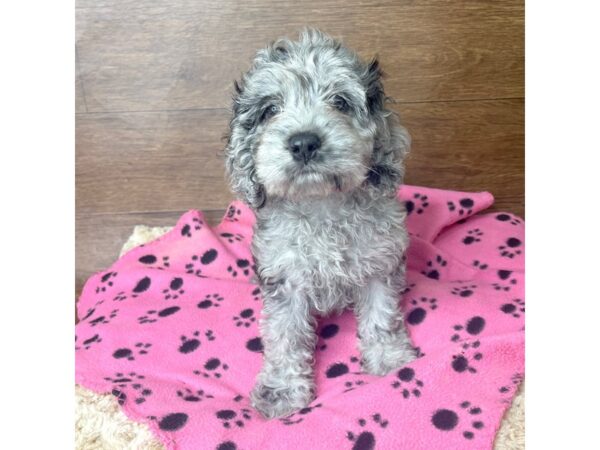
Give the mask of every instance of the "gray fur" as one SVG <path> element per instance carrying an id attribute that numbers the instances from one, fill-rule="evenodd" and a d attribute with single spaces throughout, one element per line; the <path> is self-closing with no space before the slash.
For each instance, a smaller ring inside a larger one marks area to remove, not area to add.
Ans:
<path id="1" fill-rule="evenodd" d="M 410 146 L 410 137 L 387 107 L 377 60 L 366 65 L 355 53 L 321 32 L 310 29 L 303 32 L 298 41 L 283 39 L 258 52 L 250 69 L 236 88 L 229 140 L 226 150 L 226 166 L 232 189 L 255 210 L 257 220 L 252 248 L 264 301 L 263 318 L 260 325 L 264 351 L 264 364 L 251 395 L 252 404 L 267 418 L 284 416 L 308 405 L 314 397 L 313 362 L 316 337 L 316 317 L 340 312 L 348 307 L 356 312 L 364 370 L 380 376 L 414 359 L 415 353 L 410 344 L 398 305 L 404 281 L 404 255 L 409 242 L 405 226 L 406 211 L 394 196 L 403 176 L 403 160 Z M 305 164 L 292 158 L 288 144 L 289 136 L 301 132 L 314 132 L 323 142 L 314 159 Z"/>

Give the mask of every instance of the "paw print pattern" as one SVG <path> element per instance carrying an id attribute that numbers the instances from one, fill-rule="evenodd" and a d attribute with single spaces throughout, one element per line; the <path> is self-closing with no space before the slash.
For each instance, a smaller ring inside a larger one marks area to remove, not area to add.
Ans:
<path id="1" fill-rule="evenodd" d="M 178 430 L 185 426 L 189 418 L 187 414 L 179 412 L 177 413 L 171 413 L 164 416 L 159 420 L 156 416 L 148 416 L 147 419 L 157 422 L 159 429 L 170 432 Z"/>
<path id="2" fill-rule="evenodd" d="M 517 390 L 518 386 L 522 381 L 524 377 L 522 373 L 516 373 L 511 376 L 511 382 L 507 385 L 503 386 L 498 389 L 501 394 L 511 394 Z M 509 396 L 501 401 L 504 403 L 512 403 L 511 396 L 509 395 Z"/>
<path id="3" fill-rule="evenodd" d="M 468 215 L 472 214 L 473 210 L 472 209 L 474 205 L 474 201 L 470 198 L 463 198 L 458 201 L 458 205 L 452 201 L 448 201 L 447 204 L 449 211 L 454 212 L 452 211 L 458 210 L 459 215 Z"/>
<path id="4" fill-rule="evenodd" d="M 95 313 L 97 307 L 104 303 L 104 300 L 100 300 L 96 302 L 93 307 L 88 309 L 84 317 L 80 318 L 80 322 L 81 320 L 82 322 L 86 320 L 90 317 Z"/>
<path id="5" fill-rule="evenodd" d="M 254 289 L 251 294 L 253 296 L 253 300 L 255 301 L 259 301 L 261 298 L 261 292 L 259 287 L 258 287 Z"/>
<path id="6" fill-rule="evenodd" d="M 477 418 L 482 412 L 481 408 L 476 406 L 472 406 L 469 401 L 465 401 L 459 404 L 459 413 L 450 409 L 439 409 L 434 412 L 431 419 L 433 426 L 439 430 L 444 431 L 452 431 L 458 426 L 461 421 L 460 415 L 466 415 L 461 419 L 468 423 L 459 427 L 463 430 L 462 435 L 465 439 L 470 440 L 474 438 L 477 430 L 484 428 L 484 423 Z"/>
<path id="7" fill-rule="evenodd" d="M 230 409 L 226 409 L 220 410 L 216 412 L 216 417 L 220 419 L 221 423 L 224 428 L 230 428 L 234 425 L 242 429 L 247 421 L 251 420 L 250 409 L 243 408 L 237 412 Z"/>
<path id="8" fill-rule="evenodd" d="M 440 278 L 440 270 L 447 265 L 447 261 L 443 259 L 440 255 L 437 255 L 435 259 L 427 262 L 427 268 L 423 271 L 420 272 L 429 278 L 437 280 L 441 279 Z"/>
<path id="9" fill-rule="evenodd" d="M 241 311 L 238 316 L 234 316 L 233 319 L 237 327 L 243 326 L 247 328 L 256 321 L 256 317 L 254 316 L 254 312 L 250 307 Z"/>
<path id="10" fill-rule="evenodd" d="M 404 367 L 398 371 L 396 375 L 398 379 L 392 382 L 391 385 L 394 389 L 399 389 L 404 399 L 408 399 L 412 394 L 414 398 L 415 397 L 421 397 L 421 390 L 425 384 L 422 381 L 416 378 L 416 374 L 414 369 L 410 367 Z"/>
<path id="11" fill-rule="evenodd" d="M 168 288 L 164 289 L 162 292 L 164 295 L 164 300 L 175 299 L 180 298 L 178 297 L 186 292 L 182 288 L 184 283 L 183 279 L 179 277 L 174 277 L 171 281 Z"/>
<path id="12" fill-rule="evenodd" d="M 492 285 L 495 290 L 508 292 L 511 288 L 511 285 L 517 284 L 517 278 L 511 278 L 512 271 L 506 270 L 497 270 L 497 274 L 500 280 L 505 281 L 509 283 L 508 285 L 499 283 L 493 283 Z"/>
<path id="13" fill-rule="evenodd" d="M 346 364 L 342 362 L 337 362 L 332 364 L 327 368 L 326 373 L 326 378 L 336 378 L 343 375 L 350 373 L 350 367 Z M 355 365 L 359 365 L 358 371 L 351 373 L 361 375 L 360 368 L 360 359 L 354 355 L 349 358 L 350 363 Z"/>
<path id="14" fill-rule="evenodd" d="M 194 217 L 196 218 L 192 218 L 192 223 L 190 224 L 186 224 L 182 227 L 181 231 L 181 235 L 185 237 L 191 238 L 192 236 L 192 229 L 195 231 L 201 230 L 204 223 L 204 222 L 198 218 Z"/>
<path id="15" fill-rule="evenodd" d="M 509 223 L 512 225 L 518 225 L 522 223 L 521 220 L 520 220 L 515 217 L 505 213 L 500 213 L 495 216 L 496 220 L 503 222 Z"/>
<path id="16" fill-rule="evenodd" d="M 465 285 L 458 287 L 454 288 L 451 290 L 451 294 L 465 298 L 474 295 L 474 290 L 478 287 L 475 285 Z"/>
<path id="17" fill-rule="evenodd" d="M 427 313 L 427 307 L 431 310 L 437 309 L 437 299 L 433 298 L 422 297 L 419 299 L 413 299 L 409 302 L 414 308 L 407 314 L 406 319 L 407 323 L 411 325 L 417 325 L 421 323 L 425 320 Z"/>
<path id="18" fill-rule="evenodd" d="M 102 340 L 98 333 L 93 335 L 93 336 L 87 339 L 83 340 L 82 345 L 82 347 L 77 347 L 76 345 L 76 350 L 78 350 L 81 348 L 87 350 L 93 346 L 95 344 L 102 342 Z"/>
<path id="19" fill-rule="evenodd" d="M 216 249 L 209 249 L 201 255 L 194 255 L 190 258 L 192 262 L 185 264 L 185 269 L 187 274 L 193 274 L 199 277 L 205 277 L 202 273 L 202 267 L 210 264 L 216 260 L 218 253 Z"/>
<path id="20" fill-rule="evenodd" d="M 477 350 L 480 346 L 480 341 L 476 340 L 477 341 L 463 343 L 461 352 L 452 356 L 451 366 L 454 371 L 458 373 L 462 373 L 466 372 L 473 373 L 477 373 L 476 368 L 470 364 L 475 362 L 473 361 L 479 361 L 483 358 L 483 354 Z"/>
<path id="21" fill-rule="evenodd" d="M 170 316 L 178 312 L 181 308 L 178 306 L 170 306 L 172 307 L 165 308 L 159 311 L 155 310 L 148 310 L 145 315 L 138 317 L 138 323 L 141 324 L 153 323 L 162 318 Z"/>
<path id="22" fill-rule="evenodd" d="M 239 219 L 240 214 L 241 216 L 241 210 L 232 205 L 228 208 L 225 219 L 231 222 L 237 222 Z"/>
<path id="23" fill-rule="evenodd" d="M 250 270 L 255 270 L 254 266 L 251 267 L 250 261 L 246 259 L 238 259 L 236 262 L 237 269 L 231 265 L 227 267 L 227 271 L 234 277 L 238 277 L 238 270 L 246 276 L 250 275 Z"/>
<path id="24" fill-rule="evenodd" d="M 472 266 L 478 269 L 483 270 L 484 270 L 488 268 L 488 264 L 487 263 L 483 263 L 478 260 L 475 260 L 472 262 Z"/>
<path id="25" fill-rule="evenodd" d="M 368 384 L 363 380 L 358 379 L 360 380 L 350 381 L 346 381 L 344 384 L 345 390 L 344 388 L 344 393 L 351 391 L 358 388 L 359 387 Z"/>
<path id="26" fill-rule="evenodd" d="M 148 254 L 139 258 L 138 261 L 143 264 L 148 266 L 152 266 L 158 262 L 158 258 L 153 254 Z M 169 256 L 162 256 L 162 264 L 154 268 L 162 270 L 170 267 L 170 260 Z"/>
<path id="27" fill-rule="evenodd" d="M 453 342 L 457 342 L 461 340 L 460 331 L 465 331 L 471 336 L 475 336 L 481 333 L 485 327 L 486 322 L 484 318 L 479 316 L 473 316 L 468 320 L 464 326 L 460 324 L 455 324 L 452 329 L 457 332 L 452 335 L 450 340 Z"/>
<path id="28" fill-rule="evenodd" d="M 413 197 L 415 201 L 409 200 L 405 202 L 406 210 L 409 216 L 413 211 L 418 214 L 422 214 L 429 205 L 428 201 L 428 197 L 419 193 L 414 193 Z"/>
<path id="29" fill-rule="evenodd" d="M 216 293 L 212 294 L 207 294 L 204 299 L 197 304 L 197 307 L 201 309 L 207 309 L 213 307 L 220 307 L 219 303 L 223 301 L 224 299 L 220 294 Z"/>
<path id="30" fill-rule="evenodd" d="M 133 350 L 129 348 L 120 348 L 114 351 L 112 356 L 116 359 L 125 359 L 131 361 L 135 360 L 136 351 L 138 355 L 144 355 L 148 354 L 150 348 L 153 345 L 149 343 L 137 342 Z"/>
<path id="31" fill-rule="evenodd" d="M 121 291 L 117 293 L 113 299 L 113 301 L 116 301 L 121 302 L 127 299 L 128 298 L 124 291 Z"/>
<path id="32" fill-rule="evenodd" d="M 98 295 L 98 293 L 106 292 L 107 289 L 113 286 L 113 281 L 116 276 L 117 276 L 117 272 L 107 272 L 102 276 L 100 281 L 100 285 L 96 287 L 95 291 Z"/>
<path id="33" fill-rule="evenodd" d="M 376 442 L 374 433 L 363 428 L 367 426 L 367 420 L 361 418 L 357 421 L 361 429 L 357 432 L 348 431 L 346 434 L 347 439 L 354 443 L 352 450 L 371 450 L 375 448 Z M 371 418 L 374 424 L 382 428 L 386 428 L 389 424 L 388 420 L 383 419 L 379 413 L 375 413 Z"/>
<path id="34" fill-rule="evenodd" d="M 511 315 L 516 318 L 520 318 L 525 311 L 525 302 L 521 299 L 513 299 L 512 302 L 506 303 L 500 306 L 500 309 L 503 313 Z"/>
<path id="35" fill-rule="evenodd" d="M 152 282 L 150 278 L 146 276 L 138 281 L 132 291 L 131 297 L 133 298 L 137 298 L 140 294 L 146 291 L 150 288 Z"/>
<path id="36" fill-rule="evenodd" d="M 180 336 L 181 343 L 178 348 L 178 352 L 185 354 L 191 353 L 199 348 L 202 342 L 197 338 L 201 335 L 199 331 L 194 331 L 191 338 L 189 338 L 184 335 Z"/>
<path id="37" fill-rule="evenodd" d="M 113 309 L 108 316 L 102 315 L 99 316 L 93 319 L 89 319 L 89 324 L 93 327 L 94 327 L 101 324 L 107 324 L 118 315 L 118 309 Z"/>
<path id="38" fill-rule="evenodd" d="M 202 376 L 205 378 L 221 378 L 224 371 L 227 371 L 230 367 L 226 364 L 222 363 L 220 359 L 213 357 L 206 361 L 203 367 L 206 371 L 198 370 L 194 370 L 193 372 L 195 375 Z"/>
<path id="39" fill-rule="evenodd" d="M 411 291 L 416 285 L 415 283 L 411 283 L 409 284 L 401 290 L 400 294 L 403 295 L 404 295 Z"/>
<path id="40" fill-rule="evenodd" d="M 310 413 L 317 408 L 323 407 L 321 403 L 315 405 L 302 408 L 295 413 L 287 417 L 280 419 L 281 423 L 285 425 L 292 425 L 297 424 L 303 421 L 306 415 Z"/>
<path id="41" fill-rule="evenodd" d="M 476 229 L 468 230 L 467 232 L 467 236 L 465 236 L 462 240 L 463 244 L 468 245 L 481 241 L 481 237 L 484 233 L 478 228 L 474 228 Z"/>
<path id="42" fill-rule="evenodd" d="M 339 330 L 339 326 L 335 323 L 331 323 L 323 326 L 319 331 L 319 335 L 324 341 L 332 338 L 336 336 Z M 327 344 L 323 343 L 318 349 L 322 351 L 327 348 Z"/>
<path id="43" fill-rule="evenodd" d="M 505 242 L 505 244 L 498 247 L 498 249 L 500 252 L 500 256 L 505 257 L 512 259 L 516 256 L 521 254 L 522 252 L 520 248 L 522 244 L 521 240 L 515 237 L 509 237 Z"/>
<path id="44" fill-rule="evenodd" d="M 202 401 L 206 399 L 212 399 L 215 397 L 206 393 L 202 390 L 193 391 L 187 388 L 183 390 L 177 390 L 177 396 L 183 400 L 187 402 L 198 402 Z"/>
<path id="45" fill-rule="evenodd" d="M 250 339 L 246 342 L 245 347 L 245 348 L 251 352 L 258 353 L 262 353 L 264 349 L 261 338 L 260 337 L 256 337 L 251 339 Z"/>
<path id="46" fill-rule="evenodd" d="M 237 233 L 233 234 L 231 233 L 225 232 L 220 234 L 220 236 L 226 239 L 229 243 L 240 242 L 244 239 L 242 235 Z"/>
<path id="47" fill-rule="evenodd" d="M 146 401 L 146 397 L 152 395 L 152 391 L 144 386 L 142 383 L 145 377 L 134 372 L 130 372 L 126 374 L 118 372 L 112 377 L 104 377 L 104 380 L 111 382 L 113 386 L 112 393 L 117 399 L 119 404 L 123 405 L 127 399 L 126 394 L 117 388 L 124 388 L 128 386 L 132 387 L 136 392 L 136 396 L 134 400 L 136 404 L 140 404 Z"/>

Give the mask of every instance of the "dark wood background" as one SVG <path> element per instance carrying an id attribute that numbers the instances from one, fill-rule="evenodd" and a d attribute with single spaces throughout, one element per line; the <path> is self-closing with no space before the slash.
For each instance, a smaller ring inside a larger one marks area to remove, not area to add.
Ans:
<path id="1" fill-rule="evenodd" d="M 217 220 L 232 197 L 224 179 L 223 161 L 219 154 L 223 147 L 222 135 L 226 132 L 233 80 L 247 68 L 255 50 L 281 35 L 295 36 L 304 25 L 316 26 L 339 38 L 367 58 L 378 54 L 386 75 L 386 92 L 397 100 L 396 108 L 413 137 L 413 149 L 407 163 L 406 183 L 459 190 L 490 191 L 496 196 L 496 208 L 524 215 L 524 5 L 522 0 L 386 0 L 376 1 L 354 0 L 222 0 L 217 2 L 202 0 L 76 0 L 76 295 L 89 275 L 110 265 L 135 224 L 173 225 L 180 214 L 191 208 L 209 211 L 209 217 Z"/>

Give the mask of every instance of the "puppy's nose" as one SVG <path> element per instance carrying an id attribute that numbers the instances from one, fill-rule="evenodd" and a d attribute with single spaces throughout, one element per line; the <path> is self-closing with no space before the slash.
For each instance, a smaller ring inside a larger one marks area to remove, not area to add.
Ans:
<path id="1" fill-rule="evenodd" d="M 315 133 L 309 132 L 302 132 L 292 135 L 289 139 L 289 147 L 294 159 L 298 161 L 302 160 L 306 163 L 315 156 L 316 152 L 321 147 L 321 140 Z"/>

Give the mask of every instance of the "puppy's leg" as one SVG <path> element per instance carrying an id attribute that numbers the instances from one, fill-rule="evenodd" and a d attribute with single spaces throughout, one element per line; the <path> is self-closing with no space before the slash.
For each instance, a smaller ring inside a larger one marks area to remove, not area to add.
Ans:
<path id="1" fill-rule="evenodd" d="M 281 286 L 276 293 L 265 292 L 263 314 L 261 322 L 261 334 L 264 350 L 264 361 L 262 369 L 257 378 L 257 383 L 251 394 L 252 405 L 267 418 L 281 417 L 292 413 L 308 405 L 314 397 L 313 360 L 316 341 L 315 325 L 317 321 L 310 315 L 309 302 L 296 290 Z"/>
<path id="2" fill-rule="evenodd" d="M 384 375 L 416 358 L 416 353 L 410 342 L 399 307 L 400 296 L 399 291 L 389 279 L 374 279 L 363 289 L 361 297 L 357 302 L 355 310 L 357 315 L 359 336 L 360 336 L 359 346 L 363 359 L 363 367 L 369 374 Z"/>

